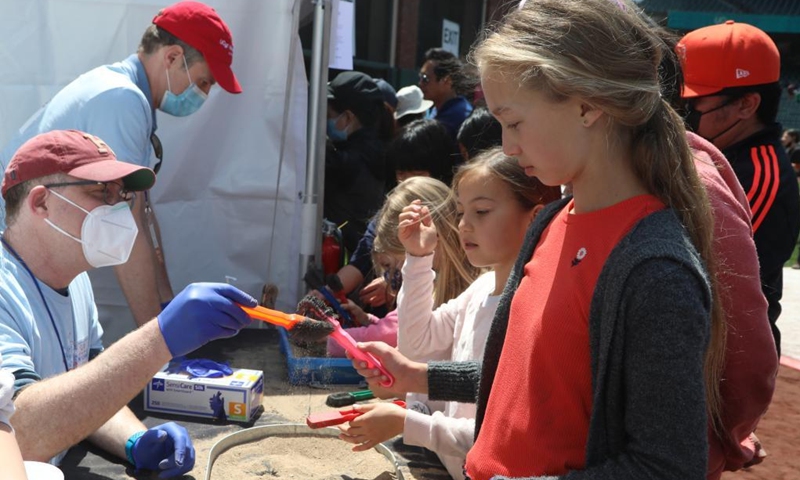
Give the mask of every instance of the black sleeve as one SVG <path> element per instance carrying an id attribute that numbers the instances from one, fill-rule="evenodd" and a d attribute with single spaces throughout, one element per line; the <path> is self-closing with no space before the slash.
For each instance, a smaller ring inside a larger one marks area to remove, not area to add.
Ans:
<path id="1" fill-rule="evenodd" d="M 431 400 L 452 401 L 467 403 L 475 403 L 477 399 L 477 393 L 480 379 L 481 363 L 474 361 L 469 362 L 428 362 L 428 395 Z"/>
<path id="2" fill-rule="evenodd" d="M 21 368 L 12 372 L 15 378 L 14 385 L 14 391 L 15 389 L 14 398 L 18 395 L 21 389 L 32 384 L 42 380 L 39 374 L 33 370 Z"/>

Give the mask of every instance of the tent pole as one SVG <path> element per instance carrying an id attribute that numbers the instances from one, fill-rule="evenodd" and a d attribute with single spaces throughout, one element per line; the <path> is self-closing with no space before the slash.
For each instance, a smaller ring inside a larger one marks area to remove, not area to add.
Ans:
<path id="1" fill-rule="evenodd" d="M 397 42 L 398 26 L 399 4 L 399 0 L 392 0 L 392 15 L 390 39 L 389 65 L 391 69 L 395 69 L 396 65 L 396 56 Z"/>
<path id="2" fill-rule="evenodd" d="M 314 7 L 312 50 L 310 69 L 310 85 L 307 146 L 306 175 L 302 214 L 302 226 L 300 252 L 300 268 L 298 296 L 302 297 L 307 289 L 302 279 L 309 267 L 320 257 L 322 212 L 319 206 L 324 195 L 324 168 L 327 103 L 327 95 L 331 10 L 331 0 L 312 0 Z"/>

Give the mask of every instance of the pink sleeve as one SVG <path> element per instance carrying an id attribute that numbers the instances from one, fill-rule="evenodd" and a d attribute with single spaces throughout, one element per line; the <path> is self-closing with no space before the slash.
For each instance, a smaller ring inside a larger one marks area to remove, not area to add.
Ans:
<path id="1" fill-rule="evenodd" d="M 346 332 L 352 336 L 354 340 L 358 342 L 379 341 L 386 343 L 395 348 L 397 344 L 397 331 L 398 327 L 397 316 L 397 310 L 393 310 L 384 317 L 372 325 L 347 329 Z M 344 349 L 329 337 L 327 345 L 328 357 L 346 357 Z"/>
<path id="2" fill-rule="evenodd" d="M 729 162 L 714 146 L 700 138 L 690 134 L 689 138 L 695 157 L 695 165 L 707 192 L 714 216 L 714 243 L 718 266 L 717 278 L 722 287 L 721 302 L 726 313 L 727 329 L 724 372 L 720 388 L 722 400 L 722 431 L 719 435 L 709 431 L 709 478 L 718 478 L 723 470 L 737 470 L 752 459 L 754 452 L 748 445 L 747 439 L 754 430 L 771 401 L 778 367 L 777 355 L 767 316 L 767 303 L 760 286 L 759 265 L 751 229 L 749 208 L 743 189 L 733 175 Z"/>

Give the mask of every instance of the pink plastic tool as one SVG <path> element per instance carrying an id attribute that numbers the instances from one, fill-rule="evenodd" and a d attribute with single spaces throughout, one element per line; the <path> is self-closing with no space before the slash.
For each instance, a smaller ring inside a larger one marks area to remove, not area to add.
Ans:
<path id="1" fill-rule="evenodd" d="M 357 343 L 341 326 L 337 320 L 327 315 L 326 320 L 330 322 L 334 327 L 334 331 L 329 336 L 351 355 L 354 360 L 365 362 L 368 368 L 377 368 L 388 380 L 379 384 L 387 388 L 392 386 L 394 382 L 394 378 L 382 365 L 378 359 L 368 352 L 364 352 L 357 347 Z"/>

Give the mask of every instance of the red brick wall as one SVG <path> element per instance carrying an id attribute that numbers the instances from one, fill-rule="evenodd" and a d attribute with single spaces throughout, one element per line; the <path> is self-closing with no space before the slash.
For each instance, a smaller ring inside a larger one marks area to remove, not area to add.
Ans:
<path id="1" fill-rule="evenodd" d="M 396 68 L 417 69 L 416 58 L 418 31 L 419 0 L 399 0 L 398 11 L 398 17 L 396 55 Z"/>
<path id="2" fill-rule="evenodd" d="M 416 57 L 417 53 L 418 33 L 418 19 L 421 0 L 399 0 L 398 9 L 398 17 L 396 55 L 396 69 L 410 69 L 415 70 L 419 68 Z M 517 4 L 520 0 L 487 0 L 487 22 L 499 20 L 505 12 Z"/>

